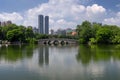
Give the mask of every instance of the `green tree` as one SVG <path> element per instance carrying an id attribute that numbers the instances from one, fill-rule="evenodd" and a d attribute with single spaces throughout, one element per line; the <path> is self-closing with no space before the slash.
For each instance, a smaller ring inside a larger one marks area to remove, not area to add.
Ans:
<path id="1" fill-rule="evenodd" d="M 17 29 L 13 29 L 15 30 L 8 31 L 7 34 L 7 39 L 12 42 L 17 41 L 22 42 L 24 38 L 24 35 L 21 30 Z"/>
<path id="2" fill-rule="evenodd" d="M 102 27 L 98 30 L 96 34 L 96 38 L 98 43 L 112 43 L 112 40 L 111 39 L 113 35 L 112 31 L 110 30 L 111 29 L 105 26 L 103 27 Z"/>
<path id="3" fill-rule="evenodd" d="M 91 37 L 92 39 L 93 35 L 94 37 L 92 29 L 92 24 L 90 22 L 86 21 L 85 21 L 81 24 L 83 25 L 78 25 L 77 27 L 77 31 L 80 38 L 79 42 L 80 41 L 82 43 L 87 43 Z"/>

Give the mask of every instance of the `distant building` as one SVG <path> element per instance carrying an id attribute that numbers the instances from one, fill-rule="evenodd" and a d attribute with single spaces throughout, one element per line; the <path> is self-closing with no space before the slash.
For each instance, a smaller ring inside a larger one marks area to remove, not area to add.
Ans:
<path id="1" fill-rule="evenodd" d="M 45 16 L 45 19 L 43 15 L 39 15 L 38 18 L 38 25 L 39 33 L 42 34 L 49 34 L 49 16 Z"/>
<path id="2" fill-rule="evenodd" d="M 12 21 L 3 21 L 5 22 L 0 22 L 0 26 L 8 26 L 8 25 L 12 24 Z"/>
<path id="3" fill-rule="evenodd" d="M 51 29 L 51 35 L 54 35 L 54 31 L 55 30 Z"/>
<path id="4" fill-rule="evenodd" d="M 34 34 L 35 33 L 39 33 L 39 28 L 38 30 L 35 26 L 33 29 Z"/>
<path id="5" fill-rule="evenodd" d="M 77 33 L 78 32 L 74 31 L 70 34 L 73 36 L 77 35 Z"/>
<path id="6" fill-rule="evenodd" d="M 6 25 L 9 25 L 13 23 L 10 21 L 6 21 Z"/>
<path id="7" fill-rule="evenodd" d="M 6 26 L 6 22 L 2 22 L 1 25 L 2 26 Z"/>
<path id="8" fill-rule="evenodd" d="M 38 26 L 39 32 L 40 34 L 44 34 L 44 19 L 43 15 L 39 15 L 38 18 Z"/>
<path id="9" fill-rule="evenodd" d="M 1 25 L 1 20 L 0 22 L 0 27 Z"/>
<path id="10" fill-rule="evenodd" d="M 69 36 L 73 36 L 77 35 L 77 33 L 75 29 L 67 28 L 69 29 L 59 29 L 55 32 L 53 32 L 53 34 L 58 35 L 64 35 Z M 52 29 L 51 32 L 52 34 Z"/>
<path id="11" fill-rule="evenodd" d="M 49 16 L 45 16 L 45 34 L 49 34 Z"/>
<path id="12" fill-rule="evenodd" d="M 56 35 L 66 35 L 66 30 L 59 29 L 56 31 Z"/>

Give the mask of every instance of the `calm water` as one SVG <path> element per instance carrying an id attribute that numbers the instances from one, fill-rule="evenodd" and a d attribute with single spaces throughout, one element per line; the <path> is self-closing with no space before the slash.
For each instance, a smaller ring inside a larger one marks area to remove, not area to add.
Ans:
<path id="1" fill-rule="evenodd" d="M 37 45 L 39 46 L 34 45 L 28 46 L 12 46 L 4 47 L 6 46 L 0 47 L 0 80 L 120 80 L 120 45 L 106 45 L 108 46 L 102 45 L 94 45 L 90 46 L 86 45 L 74 46 L 43 46 Z"/>

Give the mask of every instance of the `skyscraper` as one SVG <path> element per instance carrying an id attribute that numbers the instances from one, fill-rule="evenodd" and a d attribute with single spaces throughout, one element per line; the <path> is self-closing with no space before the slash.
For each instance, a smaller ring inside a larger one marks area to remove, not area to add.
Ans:
<path id="1" fill-rule="evenodd" d="M 0 25 L 1 27 L 1 23 L 2 23 L 0 20 Z"/>
<path id="2" fill-rule="evenodd" d="M 40 34 L 44 34 L 44 16 L 43 15 L 39 15 L 38 18 L 38 24 L 39 32 Z"/>
<path id="3" fill-rule="evenodd" d="M 42 34 L 49 34 L 49 16 L 45 16 L 45 19 L 43 15 L 39 15 L 38 18 L 38 25 L 39 33 Z"/>
<path id="4" fill-rule="evenodd" d="M 49 34 L 49 16 L 45 16 L 45 34 Z"/>

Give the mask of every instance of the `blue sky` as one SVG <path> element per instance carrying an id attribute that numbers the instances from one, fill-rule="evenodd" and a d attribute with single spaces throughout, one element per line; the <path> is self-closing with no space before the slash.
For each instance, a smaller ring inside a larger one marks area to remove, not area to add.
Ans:
<path id="1" fill-rule="evenodd" d="M 100 22 L 104 24 L 109 24 L 116 25 L 120 26 L 120 0 L 0 0 L 0 21 L 3 21 L 10 20 L 15 23 L 21 25 L 29 26 L 30 25 L 36 27 L 37 27 L 37 17 L 39 14 L 48 15 L 50 16 L 50 28 L 56 29 L 61 28 L 75 28 L 76 25 L 81 23 L 82 21 L 87 20 L 91 21 L 92 22 Z"/>
<path id="2" fill-rule="evenodd" d="M 120 5 L 120 0 L 94 0 L 94 3 L 96 3 L 106 8 L 106 9 L 110 9 L 111 10 L 116 11 L 120 10 L 120 7 L 116 6 L 119 5 Z"/>
<path id="3" fill-rule="evenodd" d="M 32 8 L 40 4 L 48 2 L 48 0 L 0 0 L 0 12 L 15 12 L 13 11 L 19 12 L 24 11 L 28 9 Z M 120 0 L 90 0 L 90 1 L 82 3 L 83 5 L 87 5 L 98 4 L 105 7 L 105 8 L 116 11 L 120 10 Z M 119 7 L 116 6 L 119 5 Z"/>
<path id="4" fill-rule="evenodd" d="M 28 9 L 32 8 L 40 4 L 47 2 L 47 0 L 0 0 L 0 12 L 15 12 L 13 11 L 19 12 L 24 11 Z"/>

